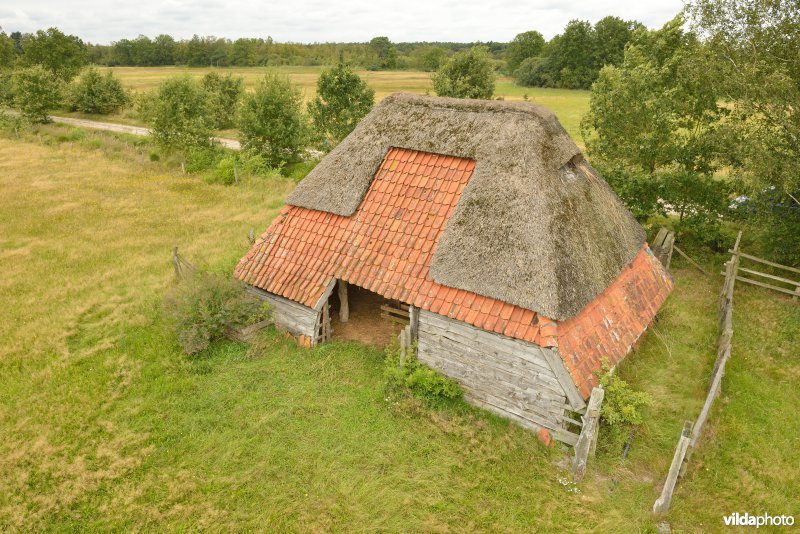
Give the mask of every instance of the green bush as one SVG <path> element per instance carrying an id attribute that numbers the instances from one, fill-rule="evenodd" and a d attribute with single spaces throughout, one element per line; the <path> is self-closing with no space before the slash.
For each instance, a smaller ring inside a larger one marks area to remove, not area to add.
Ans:
<path id="1" fill-rule="evenodd" d="M 338 143 L 351 132 L 362 118 L 371 110 L 374 103 L 374 92 L 348 65 L 340 63 L 336 66 L 323 72 L 317 82 L 317 95 L 309 104 L 309 113 L 312 119 L 315 131 L 326 142 L 324 146 L 328 148 Z"/>
<path id="2" fill-rule="evenodd" d="M 12 77 L 13 104 L 18 109 L 24 117 L 32 122 L 44 123 L 49 121 L 48 112 L 58 107 L 61 99 L 61 82 L 55 75 L 41 66 L 37 65 L 15 71 Z"/>
<path id="3" fill-rule="evenodd" d="M 494 91 L 495 83 L 494 69 L 487 48 L 482 46 L 477 46 L 457 53 L 444 64 L 432 77 L 434 90 L 438 96 L 480 99 L 491 99 Z"/>
<path id="4" fill-rule="evenodd" d="M 448 399 L 455 399 L 461 397 L 462 391 L 458 383 L 419 362 L 414 355 L 407 355 L 405 359 L 401 361 L 399 348 L 395 343 L 386 348 L 385 365 L 385 376 L 388 389 L 393 392 L 409 391 L 415 395 L 429 402 L 436 402 Z"/>
<path id="5" fill-rule="evenodd" d="M 518 84 L 527 87 L 555 87 L 556 83 L 553 78 L 551 70 L 549 67 L 547 58 L 537 57 L 530 57 L 521 62 L 519 66 L 513 73 Z"/>
<path id="6" fill-rule="evenodd" d="M 611 443 L 617 448 L 624 442 L 631 430 L 643 423 L 642 408 L 652 405 L 652 398 L 645 392 L 635 391 L 610 368 L 607 361 L 603 361 L 601 371 L 598 375 L 600 379 L 600 384 L 604 389 L 604 398 L 601 408 L 602 429 L 601 434 L 606 434 L 604 441 Z"/>
<path id="7" fill-rule="evenodd" d="M 197 82 L 188 76 L 171 78 L 163 81 L 155 94 L 144 99 L 140 105 L 152 129 L 152 136 L 159 145 L 169 150 L 187 150 L 194 147 L 208 147 L 212 145 L 211 134 L 213 124 L 205 92 Z"/>
<path id="8" fill-rule="evenodd" d="M 207 95 L 211 120 L 215 129 L 226 129 L 234 126 L 239 103 L 244 91 L 244 77 L 228 74 L 224 77 L 215 72 L 209 72 L 202 78 L 202 86 Z"/>
<path id="9" fill-rule="evenodd" d="M 223 274 L 198 271 L 180 282 L 164 298 L 164 313 L 174 329 L 180 344 L 186 354 L 192 355 L 205 350 L 213 341 L 223 338 L 228 328 L 239 328 L 267 318 L 269 311 L 263 304 L 246 294 L 242 284 Z"/>
<path id="10" fill-rule="evenodd" d="M 0 106 L 12 107 L 14 104 L 12 71 L 0 71 Z"/>
<path id="11" fill-rule="evenodd" d="M 292 85 L 288 78 L 267 74 L 258 84 L 254 92 L 245 96 L 240 114 L 239 127 L 242 146 L 250 152 L 261 155 L 270 166 L 277 167 L 299 159 L 309 140 L 310 132 L 306 116 L 302 113 L 303 101 L 301 92 Z"/>
<path id="12" fill-rule="evenodd" d="M 68 99 L 70 110 L 93 114 L 110 114 L 118 111 L 130 103 L 130 98 L 117 78 L 109 71 L 102 76 L 95 68 L 89 68 L 80 78 L 77 83 L 70 88 Z"/>

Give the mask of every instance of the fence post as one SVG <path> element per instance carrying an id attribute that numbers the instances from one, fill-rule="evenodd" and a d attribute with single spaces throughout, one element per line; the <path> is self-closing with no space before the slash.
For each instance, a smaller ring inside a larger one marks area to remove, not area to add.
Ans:
<path id="1" fill-rule="evenodd" d="M 573 474 L 577 482 L 580 481 L 585 474 L 589 456 L 594 454 L 599 428 L 599 423 L 600 411 L 604 395 L 604 391 L 602 387 L 595 387 L 592 391 L 586 410 L 586 414 L 583 418 L 583 426 L 579 437 L 574 447 Z"/>
<path id="2" fill-rule="evenodd" d="M 653 514 L 660 515 L 665 513 L 669 510 L 673 493 L 690 440 L 689 435 L 691 431 L 692 425 L 691 421 L 686 421 L 683 428 L 665 483 L 660 496 L 655 502 L 653 508 Z"/>

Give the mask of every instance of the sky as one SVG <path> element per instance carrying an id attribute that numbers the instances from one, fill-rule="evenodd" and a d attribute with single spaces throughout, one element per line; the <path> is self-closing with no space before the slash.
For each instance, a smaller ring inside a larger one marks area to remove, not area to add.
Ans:
<path id="1" fill-rule="evenodd" d="M 659 27 L 672 18 L 683 6 L 682 0 L 595 0 L 591 1 L 561 0 L 337 0 L 49 0 L 0 0 L 0 25 L 7 34 L 13 31 L 29 32 L 55 26 L 88 42 L 104 44 L 123 38 L 133 38 L 141 34 L 149 36 L 166 33 L 176 38 L 188 38 L 195 34 L 230 38 L 270 36 L 280 42 L 364 42 L 378 35 L 388 36 L 393 42 L 414 41 L 452 41 L 457 42 L 492 41 L 507 42 L 520 32 L 536 29 L 548 39 L 560 32 L 569 20 L 578 18 L 594 22 L 607 15 L 638 20 L 651 28 Z"/>

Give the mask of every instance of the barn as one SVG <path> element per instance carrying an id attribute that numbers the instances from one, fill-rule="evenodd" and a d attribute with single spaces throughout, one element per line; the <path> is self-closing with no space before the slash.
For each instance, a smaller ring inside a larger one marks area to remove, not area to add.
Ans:
<path id="1" fill-rule="evenodd" d="M 584 410 L 604 358 L 614 366 L 632 349 L 672 289 L 672 280 L 648 248 L 643 229 L 584 156 L 551 112 L 531 103 L 451 99 L 399 93 L 384 99 L 289 195 L 286 206 L 238 264 L 234 274 L 253 293 L 272 304 L 275 323 L 309 346 L 339 337 L 383 344 L 408 324 L 416 342 L 418 360 L 459 381 L 469 401 L 536 431 L 545 429 L 562 442 L 574 443 L 566 415 Z"/>

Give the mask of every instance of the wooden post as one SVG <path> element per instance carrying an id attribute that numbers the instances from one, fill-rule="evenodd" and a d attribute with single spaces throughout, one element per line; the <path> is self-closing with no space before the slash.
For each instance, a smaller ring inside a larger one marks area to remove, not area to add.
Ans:
<path id="1" fill-rule="evenodd" d="M 409 306 L 410 322 L 410 330 L 411 342 L 417 341 L 418 337 L 419 325 L 419 308 L 418 308 L 413 305 Z"/>
<path id="2" fill-rule="evenodd" d="M 593 453 L 596 446 L 597 435 L 599 430 L 599 423 L 600 411 L 604 395 L 604 390 L 600 387 L 595 387 L 592 391 L 583 421 L 583 426 L 577 442 L 574 447 L 573 474 L 577 482 L 581 480 L 585 474 L 587 466 L 588 458 Z"/>
<path id="3" fill-rule="evenodd" d="M 253 245 L 255 241 L 254 228 L 251 228 L 248 233 L 248 240 L 251 245 Z"/>
<path id="4" fill-rule="evenodd" d="M 233 174 L 234 172 L 234 180 L 235 184 L 239 184 L 238 171 L 236 164 L 234 162 Z"/>
<path id="5" fill-rule="evenodd" d="M 176 277 L 178 280 L 182 278 L 181 268 L 179 259 L 178 254 L 178 248 L 176 245 L 173 249 L 173 254 L 172 258 Z"/>
<path id="6" fill-rule="evenodd" d="M 690 440 L 689 435 L 691 431 L 692 425 L 691 421 L 686 421 L 681 434 L 661 495 L 655 502 L 653 508 L 653 514 L 660 515 L 665 513 L 669 510 L 673 493 Z"/>
<path id="7" fill-rule="evenodd" d="M 339 312 L 340 318 L 340 322 L 344 323 L 348 322 L 349 318 L 348 286 L 347 282 L 342 280 L 338 280 L 338 293 L 340 304 L 340 308 Z"/>

